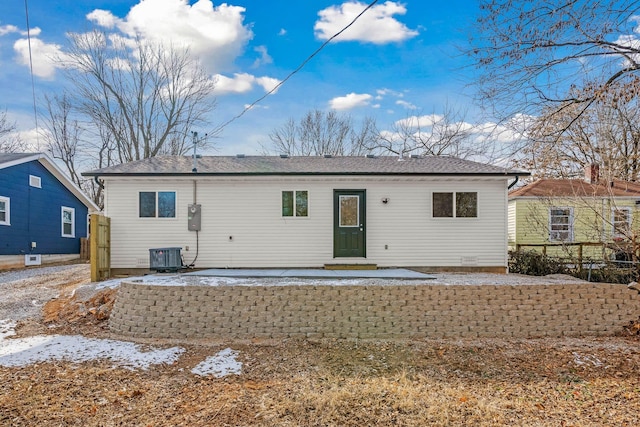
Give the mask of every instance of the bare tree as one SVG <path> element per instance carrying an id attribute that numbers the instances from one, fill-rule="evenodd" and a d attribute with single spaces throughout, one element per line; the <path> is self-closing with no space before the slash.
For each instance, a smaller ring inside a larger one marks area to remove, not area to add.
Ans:
<path id="1" fill-rule="evenodd" d="M 46 111 L 46 115 L 44 118 L 43 125 L 46 130 L 43 134 L 44 139 L 53 158 L 61 160 L 64 164 L 72 181 L 81 187 L 84 181 L 77 169 L 78 163 L 78 151 L 82 129 L 77 119 L 72 119 L 72 105 L 68 96 L 64 94 L 60 96 L 52 96 L 45 95 Z"/>
<path id="2" fill-rule="evenodd" d="M 483 157 L 488 160 L 491 156 L 488 140 L 479 136 L 475 131 L 476 127 L 465 120 L 465 114 L 446 106 L 443 114 L 434 113 L 427 115 L 411 115 L 394 123 L 390 130 L 380 132 L 376 147 L 370 148 L 397 155 L 414 154 L 433 156 L 451 156 L 461 158 Z"/>
<path id="3" fill-rule="evenodd" d="M 0 153 L 10 153 L 26 151 L 26 144 L 15 134 L 16 128 L 16 123 L 9 122 L 6 111 L 0 111 Z"/>
<path id="4" fill-rule="evenodd" d="M 479 99 L 492 105 L 498 118 L 505 119 L 517 113 L 539 115 L 544 109 L 546 118 L 557 114 L 570 114 L 575 119 L 588 111 L 602 95 L 609 93 L 626 93 L 636 97 L 639 92 L 640 45 L 636 30 L 640 4 L 633 0 L 611 0 L 601 1 L 579 0 L 543 0 L 532 2 L 513 0 L 481 0 L 480 5 L 481 13 L 471 41 L 472 45 L 470 53 L 481 73 Z M 572 122 L 565 120 L 565 131 Z"/>
<path id="5" fill-rule="evenodd" d="M 73 182 L 81 188 L 99 207 L 103 207 L 103 187 L 93 180 L 83 178 L 79 171 L 86 169 L 97 169 L 120 163 L 118 152 L 118 146 L 111 132 L 101 123 L 82 122 L 70 96 L 66 93 L 52 96 L 45 95 L 45 109 L 41 119 L 45 131 L 41 134 L 47 145 L 47 149 L 54 159 L 58 159 L 64 164 L 66 171 Z"/>
<path id="6" fill-rule="evenodd" d="M 631 96 L 621 96 L 612 92 L 600 95 L 595 101 L 590 109 L 579 114 L 575 110 L 582 108 L 576 104 L 570 105 L 560 111 L 549 106 L 528 130 L 529 144 L 521 150 L 524 157 L 520 158 L 520 165 L 535 171 L 536 176 L 570 178 L 581 176 L 586 165 L 597 164 L 607 179 L 619 179 L 627 181 L 638 181 L 640 177 L 640 124 L 637 120 L 640 116 L 640 104 L 638 98 Z M 579 91 L 575 89 L 576 97 L 580 97 Z"/>
<path id="7" fill-rule="evenodd" d="M 215 82 L 206 75 L 196 60 L 184 49 L 151 44 L 138 39 L 134 41 L 96 31 L 86 33 L 70 35 L 70 48 L 58 59 L 65 68 L 67 75 L 74 87 L 75 103 L 79 112 L 83 114 L 115 143 L 118 163 L 152 157 L 163 154 L 183 154 L 190 144 L 190 130 L 202 124 L 206 114 L 214 108 L 215 104 L 212 94 Z"/>
<path id="8" fill-rule="evenodd" d="M 291 118 L 283 125 L 273 131 L 269 136 L 271 140 L 270 146 L 263 146 L 263 150 L 267 153 L 275 153 L 301 156 L 320 155 L 359 155 L 369 152 L 369 148 L 377 138 L 375 122 L 372 118 L 365 118 L 358 128 L 350 116 L 341 115 L 333 111 L 326 112 L 319 110 L 311 110 L 298 122 Z"/>

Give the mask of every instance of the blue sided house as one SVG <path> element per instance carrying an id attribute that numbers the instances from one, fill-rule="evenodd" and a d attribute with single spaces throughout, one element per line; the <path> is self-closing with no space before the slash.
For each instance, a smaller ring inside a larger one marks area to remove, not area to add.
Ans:
<path id="1" fill-rule="evenodd" d="M 67 177 L 51 158 L 41 153 L 0 153 L 0 269 L 67 260 L 78 258 L 80 253 L 80 239 L 88 236 L 88 214 L 98 212 L 99 208 Z"/>

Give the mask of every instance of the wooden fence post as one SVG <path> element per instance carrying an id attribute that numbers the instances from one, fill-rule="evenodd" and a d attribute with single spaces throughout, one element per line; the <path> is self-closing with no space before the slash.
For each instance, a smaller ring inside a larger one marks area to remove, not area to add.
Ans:
<path id="1" fill-rule="evenodd" d="M 92 282 L 104 280 L 110 277 L 110 218 L 97 214 L 92 214 L 90 218 L 90 249 L 91 271 L 91 278 Z"/>

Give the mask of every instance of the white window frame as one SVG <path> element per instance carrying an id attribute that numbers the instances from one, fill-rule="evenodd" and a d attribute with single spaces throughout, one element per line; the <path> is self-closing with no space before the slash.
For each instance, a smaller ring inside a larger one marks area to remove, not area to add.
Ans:
<path id="1" fill-rule="evenodd" d="M 4 209 L 5 215 L 5 220 L 0 220 L 0 225 L 10 226 L 10 198 L 8 197 L 0 196 L 0 202 L 4 202 L 5 204 L 5 211 Z"/>
<path id="2" fill-rule="evenodd" d="M 480 218 L 479 205 L 479 195 L 478 191 L 433 191 L 431 194 L 431 218 L 438 220 L 455 219 L 468 220 L 472 220 Z M 457 195 L 461 193 L 474 193 L 476 196 L 476 216 L 458 216 Z M 445 216 L 435 215 L 434 208 L 434 194 L 452 194 L 452 216 Z"/>
<path id="3" fill-rule="evenodd" d="M 616 227 L 615 214 L 617 212 L 626 212 L 627 220 L 627 230 L 631 231 L 632 217 L 632 209 L 629 207 L 611 207 L 611 232 L 612 238 L 625 238 L 629 237 L 623 234 L 616 231 Z"/>
<path id="4" fill-rule="evenodd" d="M 73 208 L 62 206 L 61 209 L 61 233 L 62 237 L 69 238 L 75 238 L 75 209 Z M 69 234 L 65 234 L 64 228 L 65 224 L 65 220 L 64 215 L 65 211 L 71 213 L 71 233 Z"/>
<path id="5" fill-rule="evenodd" d="M 178 216 L 178 212 L 177 208 L 178 204 L 178 192 L 175 190 L 139 190 L 137 193 L 137 201 L 138 207 L 137 214 L 137 218 L 141 220 L 176 220 Z M 170 217 L 159 217 L 159 193 L 174 193 L 174 216 Z M 155 193 L 155 215 L 146 217 L 140 216 L 140 193 Z"/>
<path id="6" fill-rule="evenodd" d="M 41 185 L 41 177 L 33 175 L 29 175 L 29 185 L 32 187 L 38 188 L 42 188 Z"/>
<path id="7" fill-rule="evenodd" d="M 310 215 L 310 207 L 309 209 L 310 201 L 310 194 L 309 190 L 303 189 L 295 190 L 291 190 L 287 189 L 285 190 L 281 190 L 280 195 L 280 201 L 281 207 L 280 205 L 281 218 L 285 219 L 298 218 L 308 218 Z M 297 215 L 297 193 L 301 192 L 306 192 L 307 196 L 307 215 Z M 292 215 L 286 216 L 283 213 L 283 193 L 288 192 L 294 193 L 292 194 L 293 202 L 293 206 Z"/>
<path id="8" fill-rule="evenodd" d="M 561 206 L 554 206 L 549 208 L 548 215 L 548 235 L 549 241 L 554 242 L 574 242 L 574 212 L 573 207 Z M 565 230 L 568 234 L 567 238 L 563 239 L 564 238 L 559 237 L 559 233 L 564 232 L 560 230 L 553 230 L 552 227 L 554 225 L 552 211 L 555 210 L 569 210 L 568 219 L 568 225 L 567 223 L 568 230 Z"/>

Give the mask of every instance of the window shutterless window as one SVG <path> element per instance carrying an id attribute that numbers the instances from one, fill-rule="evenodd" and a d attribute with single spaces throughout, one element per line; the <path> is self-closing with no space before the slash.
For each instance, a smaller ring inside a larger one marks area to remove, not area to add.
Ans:
<path id="1" fill-rule="evenodd" d="M 623 237 L 628 236 L 631 228 L 631 209 L 627 207 L 622 208 L 612 208 L 612 225 L 613 237 Z"/>
<path id="2" fill-rule="evenodd" d="M 282 217 L 308 217 L 308 191 L 282 191 Z"/>
<path id="3" fill-rule="evenodd" d="M 10 199 L 7 197 L 0 196 L 0 225 L 10 225 Z"/>
<path id="4" fill-rule="evenodd" d="M 76 209 L 62 206 L 61 211 L 61 217 L 62 237 L 68 237 L 72 238 L 75 237 L 75 210 Z"/>
<path id="5" fill-rule="evenodd" d="M 573 209 L 566 207 L 551 207 L 549 210 L 549 241 L 573 241 Z"/>
<path id="6" fill-rule="evenodd" d="M 139 218 L 176 218 L 176 191 L 159 191 L 157 192 L 139 192 Z"/>
<path id="7" fill-rule="evenodd" d="M 474 218 L 478 216 L 477 201 L 477 192 L 434 192 L 432 195 L 432 212 L 434 218 L 450 218 L 454 217 L 461 218 Z"/>

